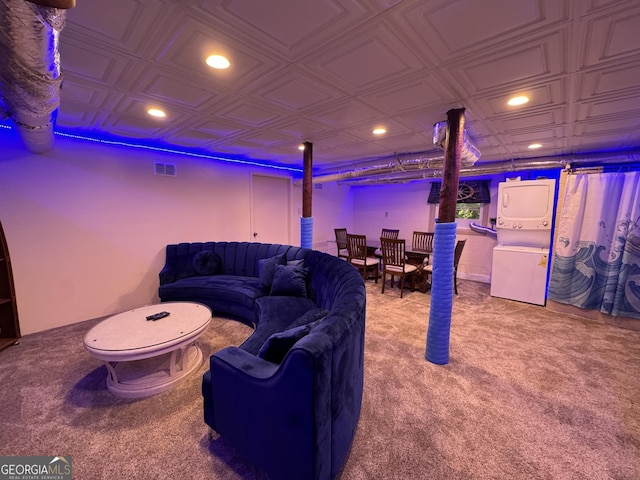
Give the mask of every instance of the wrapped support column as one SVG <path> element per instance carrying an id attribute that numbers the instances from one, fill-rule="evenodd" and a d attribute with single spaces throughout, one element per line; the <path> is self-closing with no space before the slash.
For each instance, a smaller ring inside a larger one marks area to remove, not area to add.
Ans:
<path id="1" fill-rule="evenodd" d="M 0 0 L 0 91 L 0 108 L 14 123 L 25 145 L 33 153 L 43 153 L 53 146 L 53 126 L 59 105 L 62 79 L 58 47 L 60 32 L 64 26 L 67 10 L 40 5 L 22 0 Z M 48 2 L 42 1 L 42 5 L 72 5 L 76 2 Z"/>

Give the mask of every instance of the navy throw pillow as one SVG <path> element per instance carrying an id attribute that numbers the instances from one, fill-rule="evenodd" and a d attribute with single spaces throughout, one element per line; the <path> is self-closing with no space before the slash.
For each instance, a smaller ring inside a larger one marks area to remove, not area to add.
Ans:
<path id="1" fill-rule="evenodd" d="M 210 250 L 203 250 L 194 255 L 193 262 L 193 268 L 196 274 L 202 276 L 219 274 L 222 270 L 222 261 L 219 255 Z"/>
<path id="2" fill-rule="evenodd" d="M 258 261 L 258 275 L 260 282 L 261 286 L 265 288 L 270 288 L 272 284 L 276 267 L 279 265 L 286 265 L 286 258 L 285 254 L 275 256 L 259 260 Z"/>
<path id="3" fill-rule="evenodd" d="M 297 266 L 278 265 L 275 269 L 270 295 L 303 297 L 307 297 L 307 287 L 306 283 L 307 269 L 303 267 Z"/>
<path id="4" fill-rule="evenodd" d="M 304 325 L 312 324 L 314 325 L 327 316 L 329 312 L 325 309 L 321 308 L 313 309 L 306 312 L 300 316 L 288 325 L 288 329 Z"/>
<path id="5" fill-rule="evenodd" d="M 314 322 L 288 329 L 282 332 L 273 333 L 262 346 L 258 353 L 258 357 L 273 363 L 281 363 L 288 352 L 297 341 L 309 334 L 313 326 L 317 322 Z"/>

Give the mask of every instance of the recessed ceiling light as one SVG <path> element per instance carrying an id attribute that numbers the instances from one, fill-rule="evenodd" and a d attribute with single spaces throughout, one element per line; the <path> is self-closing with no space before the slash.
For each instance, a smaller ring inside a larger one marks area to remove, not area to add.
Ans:
<path id="1" fill-rule="evenodd" d="M 147 111 L 147 113 L 151 116 L 159 118 L 163 118 L 166 117 L 166 113 L 162 110 L 155 108 L 149 108 Z"/>
<path id="2" fill-rule="evenodd" d="M 533 143 L 528 146 L 529 149 L 537 149 L 542 147 L 542 144 L 538 143 Z"/>
<path id="3" fill-rule="evenodd" d="M 524 95 L 520 95 L 516 97 L 511 97 L 507 103 L 507 104 L 512 106 L 513 107 L 520 105 L 523 105 L 529 101 L 529 97 L 525 97 Z"/>
<path id="4" fill-rule="evenodd" d="M 525 104 L 529 102 L 529 98 L 525 96 L 516 96 L 511 98 L 510 98 L 507 103 L 511 106 L 517 106 Z"/>
<path id="5" fill-rule="evenodd" d="M 304 144 L 300 144 L 299 146 L 298 144 L 298 150 L 303 151 L 305 150 L 305 148 Z"/>
<path id="6" fill-rule="evenodd" d="M 217 69 L 224 69 L 229 68 L 230 64 L 229 60 L 225 57 L 221 55 L 211 55 L 206 58 L 206 63 L 211 67 Z"/>
<path id="7" fill-rule="evenodd" d="M 381 135 L 385 133 L 386 133 L 386 129 L 382 127 L 377 127 L 379 128 L 376 128 L 371 132 L 375 135 Z"/>

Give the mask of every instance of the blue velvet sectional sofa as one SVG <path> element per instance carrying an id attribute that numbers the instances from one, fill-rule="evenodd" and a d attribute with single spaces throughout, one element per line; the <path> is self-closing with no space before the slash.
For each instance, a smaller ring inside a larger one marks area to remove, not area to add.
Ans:
<path id="1" fill-rule="evenodd" d="M 317 251 L 286 245 L 243 242 L 175 243 L 166 247 L 166 264 L 160 273 L 159 295 L 162 301 L 195 301 L 208 305 L 214 313 L 237 319 L 255 326 L 254 333 L 238 347 L 230 346 L 213 354 L 202 382 L 205 422 L 243 455 L 252 460 L 274 479 L 333 479 L 338 477 L 348 455 L 360 414 L 363 389 L 363 367 L 366 299 L 364 282 L 356 269 L 339 258 Z"/>

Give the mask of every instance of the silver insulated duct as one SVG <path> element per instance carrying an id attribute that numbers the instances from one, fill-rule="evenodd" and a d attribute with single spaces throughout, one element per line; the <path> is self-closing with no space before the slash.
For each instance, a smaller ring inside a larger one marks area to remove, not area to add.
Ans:
<path id="1" fill-rule="evenodd" d="M 442 169 L 444 164 L 444 153 L 439 151 L 424 151 L 411 153 L 399 153 L 389 156 L 376 158 L 366 161 L 346 165 L 342 168 L 329 173 L 322 173 L 313 176 L 312 183 L 340 182 L 359 183 L 362 179 L 366 179 L 366 183 L 378 183 L 396 181 L 407 178 L 412 179 L 426 178 L 431 176 L 436 169 Z M 461 164 L 463 168 L 472 167 L 480 157 L 480 151 L 470 139 L 464 129 L 461 157 Z M 442 149 L 446 148 L 447 121 L 435 123 L 433 133 L 433 144 Z M 302 181 L 296 180 L 294 184 L 299 185 Z"/>
<path id="2" fill-rule="evenodd" d="M 60 102 L 60 92 L 62 80 L 58 47 L 59 34 L 64 26 L 66 15 L 66 9 L 75 5 L 75 0 L 45 0 L 30 2 L 23 0 L 0 0 L 0 113 L 12 120 L 28 150 L 34 153 L 42 153 L 53 147 L 53 126 Z"/>
<path id="3" fill-rule="evenodd" d="M 473 165 L 460 168 L 459 177 L 468 177 L 489 175 L 527 170 L 564 169 L 581 168 L 595 166 L 622 166 L 640 163 L 640 150 L 634 149 L 623 151 L 539 157 L 477 163 Z M 329 174 L 313 178 L 313 183 L 323 183 L 328 179 L 344 185 L 368 185 L 394 183 L 402 183 L 417 180 L 441 179 L 443 174 L 442 165 L 436 165 L 425 162 L 423 168 L 401 171 L 389 169 L 385 172 L 381 169 L 371 172 L 366 171 L 361 175 Z M 354 172 L 363 171 L 354 166 Z"/>

